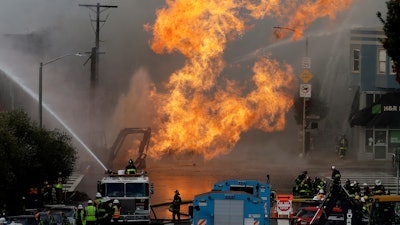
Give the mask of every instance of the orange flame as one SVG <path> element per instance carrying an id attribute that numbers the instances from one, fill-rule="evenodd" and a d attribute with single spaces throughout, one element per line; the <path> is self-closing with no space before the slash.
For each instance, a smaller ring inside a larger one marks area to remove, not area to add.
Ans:
<path id="1" fill-rule="evenodd" d="M 239 139 L 241 134 L 252 129 L 258 129 L 268 132 L 285 129 L 285 115 L 293 105 L 292 95 L 296 90 L 295 76 L 292 69 L 289 65 L 283 65 L 267 56 L 258 59 L 253 66 L 253 74 L 252 82 L 243 83 L 224 78 L 224 84 L 218 81 L 225 66 L 223 54 L 228 42 L 241 37 L 249 26 L 244 22 L 249 20 L 243 10 L 247 10 L 247 15 L 257 19 L 267 16 L 277 17 L 281 21 L 286 21 L 285 26 L 295 26 L 298 31 L 294 36 L 298 35 L 316 19 L 325 16 L 334 17 L 335 13 L 349 5 L 350 0 L 334 0 L 302 1 L 302 5 L 293 5 L 283 6 L 281 0 L 238 1 L 234 0 L 166 0 L 167 7 L 157 10 L 157 19 L 154 25 L 150 27 L 153 31 L 154 38 L 151 42 L 151 48 L 157 53 L 171 53 L 177 51 L 187 57 L 185 66 L 171 75 L 169 81 L 165 86 L 166 92 L 154 90 L 151 97 L 157 109 L 157 116 L 153 131 L 151 156 L 158 156 L 162 153 L 172 152 L 176 153 L 191 152 L 202 154 L 206 159 L 210 159 L 221 154 L 227 154 Z"/>

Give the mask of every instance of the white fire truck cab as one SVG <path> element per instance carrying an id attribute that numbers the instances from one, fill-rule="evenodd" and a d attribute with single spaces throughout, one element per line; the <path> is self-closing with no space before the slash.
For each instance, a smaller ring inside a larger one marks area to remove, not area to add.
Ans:
<path id="1" fill-rule="evenodd" d="M 118 199 L 121 206 L 120 218 L 118 222 L 133 223 L 150 224 L 150 216 L 151 210 L 150 205 L 151 195 L 153 192 L 153 185 L 150 183 L 149 178 L 145 172 L 130 175 L 124 174 L 124 170 L 119 170 L 117 174 L 111 173 L 101 179 L 98 183 L 97 188 L 104 198 L 106 196 L 113 200 Z"/>

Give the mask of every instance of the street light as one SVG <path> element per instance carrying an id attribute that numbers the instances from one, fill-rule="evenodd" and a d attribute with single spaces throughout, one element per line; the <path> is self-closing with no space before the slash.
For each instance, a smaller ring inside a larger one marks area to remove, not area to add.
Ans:
<path id="1" fill-rule="evenodd" d="M 83 56 L 87 56 L 86 54 L 78 53 L 68 53 L 70 54 L 66 54 L 53 59 L 46 62 L 40 62 L 39 73 L 39 127 L 42 128 L 42 90 L 42 78 L 43 66 L 59 60 L 64 58 L 68 56 L 78 56 L 82 57 Z"/>
<path id="2" fill-rule="evenodd" d="M 306 154 L 306 122 L 307 124 L 306 115 L 306 97 L 303 97 L 303 103 L 302 112 L 303 110 L 302 117 L 302 134 L 303 132 L 302 139 L 302 152 L 304 158 Z M 311 60 L 308 56 L 308 37 L 306 37 L 306 45 L 305 49 L 306 53 L 304 59 L 303 57 L 303 61 L 302 65 L 304 69 L 308 69 L 311 68 Z M 272 27 L 275 29 L 284 30 L 286 30 L 302 35 L 302 33 L 297 31 L 296 29 L 285 27 L 277 26 Z"/>

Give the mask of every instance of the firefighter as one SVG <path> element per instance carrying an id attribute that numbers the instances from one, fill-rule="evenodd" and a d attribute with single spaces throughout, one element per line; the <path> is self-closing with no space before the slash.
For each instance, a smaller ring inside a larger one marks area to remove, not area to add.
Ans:
<path id="1" fill-rule="evenodd" d="M 325 191 L 322 189 L 321 188 L 316 196 L 314 196 L 313 200 L 321 201 L 325 199 Z"/>
<path id="2" fill-rule="evenodd" d="M 84 212 L 83 207 L 80 203 L 77 208 L 77 211 L 75 213 L 75 225 L 83 225 L 87 224 L 85 222 L 85 210 Z"/>
<path id="3" fill-rule="evenodd" d="M 335 185 L 336 184 L 340 184 L 341 175 L 339 171 L 340 170 L 337 170 L 335 166 L 333 166 L 331 167 L 332 173 L 331 177 Z"/>
<path id="4" fill-rule="evenodd" d="M 355 194 L 356 195 L 361 195 L 361 189 L 357 181 L 354 181 L 353 184 L 353 191 Z"/>
<path id="5" fill-rule="evenodd" d="M 136 174 L 137 170 L 136 166 L 134 164 L 132 159 L 131 158 L 128 162 L 128 164 L 125 169 L 125 174 Z"/>
<path id="6" fill-rule="evenodd" d="M 347 178 L 344 185 L 343 186 L 344 189 L 350 194 L 352 189 L 352 185 L 351 180 Z"/>
<path id="7" fill-rule="evenodd" d="M 97 192 L 95 196 L 96 199 L 95 199 L 94 203 L 96 207 L 97 209 L 100 204 L 101 204 L 102 200 L 102 194 L 99 192 Z"/>
<path id="8" fill-rule="evenodd" d="M 295 186 L 294 186 L 292 191 L 293 193 L 293 195 L 299 195 L 300 187 L 302 183 L 303 183 L 305 179 L 306 180 L 308 172 L 307 171 L 303 171 L 302 173 L 298 175 L 298 176 L 295 180 Z"/>
<path id="9" fill-rule="evenodd" d="M 118 199 L 116 199 L 113 201 L 112 212 L 113 212 L 112 215 L 112 220 L 114 223 L 118 223 L 119 217 L 120 219 L 120 213 L 121 207 Z"/>
<path id="10" fill-rule="evenodd" d="M 366 196 L 371 196 L 371 190 L 367 183 L 363 183 L 363 195 Z"/>
<path id="11" fill-rule="evenodd" d="M 343 159 L 346 153 L 348 146 L 348 142 L 346 136 L 347 135 L 342 135 L 341 139 L 339 141 L 339 156 L 342 160 Z"/>
<path id="12" fill-rule="evenodd" d="M 96 225 L 97 223 L 97 210 L 95 206 L 94 207 L 93 202 L 92 200 L 88 200 L 88 206 L 86 206 L 84 213 L 85 217 L 86 225 Z"/>
<path id="13" fill-rule="evenodd" d="M 315 194 L 319 193 L 319 192 L 321 189 L 325 191 L 326 187 L 326 183 L 323 179 L 319 177 L 315 177 L 312 183 L 313 187 L 313 193 Z"/>
<path id="14" fill-rule="evenodd" d="M 307 177 L 307 178 L 303 180 L 304 181 L 300 184 L 299 191 L 299 196 L 304 197 L 311 197 L 312 195 L 312 185 L 311 178 Z"/>
<path id="15" fill-rule="evenodd" d="M 355 192 L 354 183 L 352 183 L 351 182 L 350 187 L 348 190 L 346 189 L 347 190 L 350 197 L 355 197 L 356 193 Z"/>
<path id="16" fill-rule="evenodd" d="M 111 200 L 108 196 L 107 198 L 107 202 L 106 206 L 107 214 L 107 218 L 106 216 L 107 223 L 110 223 L 112 221 L 113 213 L 114 213 L 113 208 L 113 201 L 111 201 Z"/>
<path id="17" fill-rule="evenodd" d="M 362 197 L 361 200 L 363 203 L 362 209 L 364 213 L 367 213 L 365 214 L 369 215 L 370 210 L 372 206 L 372 204 L 371 199 L 367 196 L 366 195 Z"/>
<path id="18" fill-rule="evenodd" d="M 47 182 L 49 181 L 45 181 L 44 184 L 43 192 L 44 200 L 45 203 L 53 204 L 52 191 L 52 185 Z"/>
<path id="19" fill-rule="evenodd" d="M 56 185 L 54 186 L 56 193 L 56 200 L 58 204 L 62 202 L 63 200 L 63 189 L 62 178 L 59 178 Z"/>
<path id="20" fill-rule="evenodd" d="M 376 195 L 385 195 L 385 189 L 380 180 L 378 178 L 375 182 L 375 185 L 373 189 L 373 194 Z"/>
<path id="21" fill-rule="evenodd" d="M 102 201 L 97 210 L 97 220 L 99 225 L 106 225 L 111 221 L 110 216 L 110 211 L 111 211 L 109 207 L 109 203 L 110 199 L 109 197 L 104 197 L 102 200 Z"/>
<path id="22" fill-rule="evenodd" d="M 172 218 L 174 222 L 177 215 L 177 217 L 178 223 L 180 220 L 180 206 L 182 202 L 179 191 L 177 190 L 176 190 L 173 198 L 172 207 Z"/>

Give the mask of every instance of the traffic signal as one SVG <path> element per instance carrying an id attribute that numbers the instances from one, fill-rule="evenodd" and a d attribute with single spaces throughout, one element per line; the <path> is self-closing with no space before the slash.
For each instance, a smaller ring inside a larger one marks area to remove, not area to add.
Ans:
<path id="1" fill-rule="evenodd" d="M 305 99 L 304 103 L 305 105 L 305 113 L 306 115 L 310 114 L 311 110 L 311 101 L 309 99 Z"/>
<path id="2" fill-rule="evenodd" d="M 318 122 L 311 122 L 311 129 L 318 129 Z"/>

